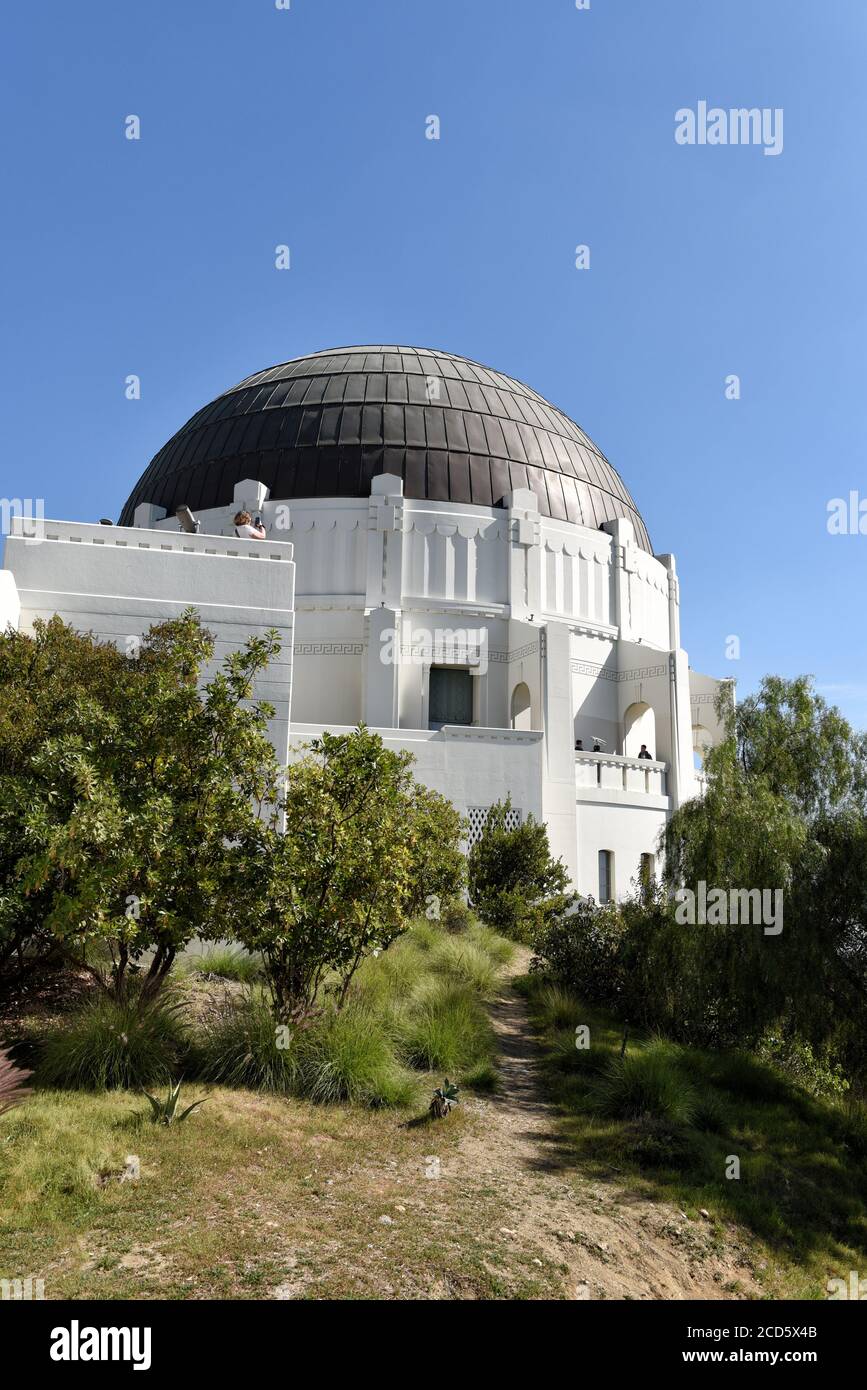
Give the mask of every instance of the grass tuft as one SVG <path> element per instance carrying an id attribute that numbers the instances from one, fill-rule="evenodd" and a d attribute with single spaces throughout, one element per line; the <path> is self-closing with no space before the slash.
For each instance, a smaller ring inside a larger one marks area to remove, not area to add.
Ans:
<path id="1" fill-rule="evenodd" d="M 148 1085 L 168 1082 L 181 1071 L 189 1046 L 189 1034 L 179 1001 L 169 994 L 146 1005 L 134 999 L 120 1003 L 105 995 L 90 1000 L 64 1024 L 48 1032 L 39 1045 L 36 1073 L 37 1084 L 42 1088 L 95 1090 L 136 1089 Z"/>

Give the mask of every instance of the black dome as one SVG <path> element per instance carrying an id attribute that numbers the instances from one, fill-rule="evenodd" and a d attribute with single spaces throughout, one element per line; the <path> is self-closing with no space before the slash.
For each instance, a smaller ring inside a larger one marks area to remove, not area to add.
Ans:
<path id="1" fill-rule="evenodd" d="M 272 499 L 369 495 L 371 478 L 384 472 L 401 476 L 408 498 L 496 505 L 512 489 L 529 487 L 537 494 L 541 514 L 595 528 L 614 517 L 631 517 L 640 546 L 652 552 L 647 531 L 631 497 L 614 468 L 576 424 L 524 384 L 459 356 L 420 349 L 382 345 L 336 349 L 300 358 L 253 375 L 196 413 L 151 461 L 123 509 L 119 524 L 132 525 L 136 505 L 151 502 L 171 513 L 182 503 L 197 511 L 232 504 L 235 483 L 250 477 L 268 485 Z"/>

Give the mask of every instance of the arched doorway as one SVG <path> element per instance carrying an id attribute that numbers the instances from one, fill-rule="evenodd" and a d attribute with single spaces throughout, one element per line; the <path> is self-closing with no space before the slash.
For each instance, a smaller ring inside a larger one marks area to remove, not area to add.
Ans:
<path id="1" fill-rule="evenodd" d="M 646 702 L 636 702 L 627 708 L 624 717 L 624 752 L 626 756 L 636 758 L 643 743 L 653 759 L 657 757 L 655 722 L 654 710 Z"/>
<path id="2" fill-rule="evenodd" d="M 524 682 L 520 682 L 514 688 L 511 699 L 511 710 L 510 715 L 512 729 L 530 730 L 532 726 L 532 720 L 531 697 L 528 685 Z"/>

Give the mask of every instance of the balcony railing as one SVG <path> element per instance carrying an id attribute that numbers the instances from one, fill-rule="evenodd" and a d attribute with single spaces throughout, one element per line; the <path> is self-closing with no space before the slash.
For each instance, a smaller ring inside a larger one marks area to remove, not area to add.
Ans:
<path id="1" fill-rule="evenodd" d="M 576 787 L 667 796 L 667 764 L 653 759 L 639 759 L 616 754 L 600 753 L 585 750 L 575 752 Z"/>

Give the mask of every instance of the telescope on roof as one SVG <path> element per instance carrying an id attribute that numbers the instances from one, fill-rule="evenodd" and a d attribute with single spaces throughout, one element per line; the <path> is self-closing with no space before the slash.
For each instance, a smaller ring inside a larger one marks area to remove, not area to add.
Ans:
<path id="1" fill-rule="evenodd" d="M 194 515 L 187 505 L 181 505 L 176 510 L 175 514 L 181 530 L 195 535 L 199 532 L 201 523 Z"/>

